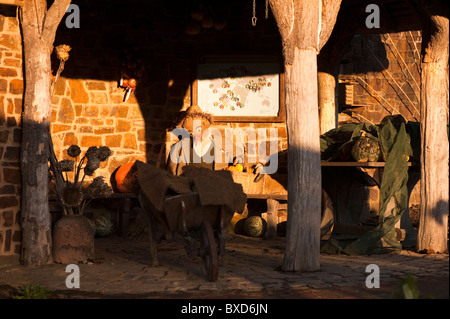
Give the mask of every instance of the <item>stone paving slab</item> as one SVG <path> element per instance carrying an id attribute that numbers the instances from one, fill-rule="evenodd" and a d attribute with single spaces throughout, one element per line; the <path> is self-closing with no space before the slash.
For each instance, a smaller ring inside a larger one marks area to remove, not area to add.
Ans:
<path id="1" fill-rule="evenodd" d="M 148 254 L 148 243 L 144 240 L 115 237 L 96 239 L 96 259 L 88 264 L 80 264 L 80 288 L 67 289 L 65 283 L 66 277 L 70 274 L 65 272 L 65 265 L 58 264 L 30 267 L 18 265 L 2 265 L 0 260 L 0 286 L 16 288 L 30 284 L 38 284 L 49 288 L 68 298 L 114 298 L 121 296 L 128 298 L 229 298 L 235 296 L 242 298 L 338 298 L 388 298 L 399 280 L 409 274 L 416 276 L 423 285 L 427 284 L 427 292 L 440 298 L 448 298 L 449 255 L 445 254 L 424 255 L 405 250 L 397 255 L 350 256 L 342 255 L 321 255 L 321 267 L 320 271 L 303 273 L 279 271 L 283 261 L 284 238 L 269 240 L 251 238 L 240 236 L 231 236 L 227 239 L 225 256 L 220 259 L 219 278 L 217 282 L 207 282 L 203 262 L 200 258 L 192 259 L 188 257 L 181 242 L 162 242 L 158 247 L 159 260 L 160 266 L 152 268 Z M 369 289 L 364 285 L 367 275 L 365 267 L 370 264 L 377 264 L 380 270 L 380 283 L 383 289 Z M 429 285 L 436 281 L 436 289 Z"/>

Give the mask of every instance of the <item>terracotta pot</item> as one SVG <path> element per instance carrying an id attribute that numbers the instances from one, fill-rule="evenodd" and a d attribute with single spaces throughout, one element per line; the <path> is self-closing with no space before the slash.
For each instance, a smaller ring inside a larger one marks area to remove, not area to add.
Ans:
<path id="1" fill-rule="evenodd" d="M 54 262 L 65 264 L 85 263 L 94 258 L 94 232 L 89 222 L 86 217 L 78 215 L 71 215 L 69 216 L 64 216 L 55 223 L 53 227 L 53 256 Z"/>

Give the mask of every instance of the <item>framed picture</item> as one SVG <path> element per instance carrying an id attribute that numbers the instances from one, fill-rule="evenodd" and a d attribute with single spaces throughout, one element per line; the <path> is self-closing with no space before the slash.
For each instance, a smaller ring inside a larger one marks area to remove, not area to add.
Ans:
<path id="1" fill-rule="evenodd" d="M 212 114 L 215 122 L 285 122 L 284 87 L 284 75 L 280 58 L 259 56 L 240 57 L 206 57 L 200 60 L 197 66 L 196 76 L 192 86 L 192 104 L 200 106 L 204 112 Z"/>

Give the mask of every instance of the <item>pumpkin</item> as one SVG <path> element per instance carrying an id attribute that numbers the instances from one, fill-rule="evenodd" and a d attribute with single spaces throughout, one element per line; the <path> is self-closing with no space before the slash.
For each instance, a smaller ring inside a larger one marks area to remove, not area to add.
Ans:
<path id="1" fill-rule="evenodd" d="M 258 216 L 251 216 L 246 219 L 244 223 L 243 228 L 244 232 L 249 236 L 254 237 L 260 237 L 264 235 L 267 229 L 267 224 L 265 220 L 262 217 Z"/>
<path id="2" fill-rule="evenodd" d="M 357 140 L 352 148 L 351 153 L 356 162 L 376 162 L 379 160 L 381 153 L 380 145 L 377 141 L 362 134 L 360 138 Z"/>
<path id="3" fill-rule="evenodd" d="M 112 180 L 114 181 L 113 186 L 118 192 L 125 193 L 137 193 L 139 188 L 137 178 L 137 169 L 134 162 L 130 162 L 122 165 L 114 172 Z"/>

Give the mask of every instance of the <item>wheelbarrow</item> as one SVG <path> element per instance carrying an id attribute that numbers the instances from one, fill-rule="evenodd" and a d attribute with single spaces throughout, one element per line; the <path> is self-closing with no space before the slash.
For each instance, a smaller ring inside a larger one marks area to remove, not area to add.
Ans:
<path id="1" fill-rule="evenodd" d="M 219 270 L 219 256 L 223 256 L 225 252 L 225 236 L 232 218 L 233 213 L 223 205 L 218 205 L 202 206 L 200 203 L 199 193 L 194 192 L 166 197 L 163 211 L 157 210 L 140 191 L 138 198 L 139 198 L 140 207 L 134 208 L 135 212 L 140 215 L 147 224 L 148 232 L 148 238 L 150 246 L 150 257 L 152 266 L 158 266 L 157 245 L 163 238 L 177 241 L 181 238 L 184 243 L 184 247 L 188 256 L 192 258 L 200 257 L 203 259 L 208 281 L 217 281 Z M 200 232 L 200 242 L 195 238 Z"/>

